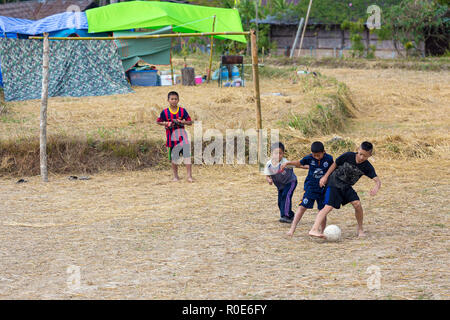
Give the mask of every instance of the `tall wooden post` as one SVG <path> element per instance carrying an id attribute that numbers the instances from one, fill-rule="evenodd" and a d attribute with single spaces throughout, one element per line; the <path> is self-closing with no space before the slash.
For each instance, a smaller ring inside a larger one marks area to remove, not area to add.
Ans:
<path id="1" fill-rule="evenodd" d="M 293 58 L 294 53 L 301 30 L 304 20 L 304 18 L 302 17 L 299 23 L 295 38 L 293 43 L 291 52 L 290 54 L 290 58 Z"/>
<path id="2" fill-rule="evenodd" d="M 43 46 L 43 60 L 42 83 L 41 105 L 40 116 L 40 171 L 43 182 L 48 182 L 47 155 L 47 111 L 48 93 L 49 71 L 49 44 L 48 33 L 44 33 Z"/>
<path id="3" fill-rule="evenodd" d="M 172 54 L 173 42 L 173 37 L 171 40 L 170 57 L 170 65 L 171 73 L 172 85 L 175 85 L 174 73 L 173 68 Z"/>
<path id="4" fill-rule="evenodd" d="M 260 0 L 255 0 L 255 15 L 256 31 L 256 41 L 258 42 L 259 27 L 258 24 L 258 1 Z"/>
<path id="5" fill-rule="evenodd" d="M 211 78 L 212 59 L 213 57 L 213 36 L 211 36 L 210 47 L 210 53 L 209 66 L 208 73 L 207 82 L 208 84 Z M 215 26 L 216 16 L 214 15 L 213 19 L 213 23 L 212 32 L 214 32 L 215 28 Z"/>
<path id="6" fill-rule="evenodd" d="M 251 30 L 251 42 L 252 62 L 253 78 L 255 95 L 256 105 L 256 123 L 258 135 L 258 161 L 260 168 L 262 165 L 261 160 L 262 152 L 262 148 L 261 144 L 262 138 L 262 121 L 261 110 L 260 89 L 259 82 L 258 59 L 258 51 L 255 30 Z"/>
<path id="7" fill-rule="evenodd" d="M 305 18 L 305 23 L 301 38 L 300 45 L 298 53 L 298 55 L 296 56 L 300 57 L 300 55 L 302 47 L 304 36 L 306 29 L 310 12 L 310 11 L 312 4 L 312 0 L 310 0 L 309 6 L 307 11 L 306 20 Z"/>

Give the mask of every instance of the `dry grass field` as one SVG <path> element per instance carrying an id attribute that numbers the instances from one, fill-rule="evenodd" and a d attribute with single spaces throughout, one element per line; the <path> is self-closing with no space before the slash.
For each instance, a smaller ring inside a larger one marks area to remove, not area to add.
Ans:
<path id="1" fill-rule="evenodd" d="M 0 298 L 5 299 L 450 299 L 449 265 L 450 259 L 449 205 L 450 185 L 447 180 L 450 172 L 450 76 L 448 72 L 427 72 L 402 70 L 320 69 L 323 75 L 334 77 L 348 86 L 359 113 L 339 135 L 356 143 L 366 139 L 375 142 L 375 155 L 371 160 L 384 184 L 376 198 L 368 195 L 373 182 L 363 177 L 355 187 L 363 201 L 367 238 L 356 238 L 356 221 L 352 210 L 348 206 L 329 214 L 329 224 L 338 224 L 343 232 L 342 242 L 332 243 L 311 239 L 306 235 L 316 216 L 312 211 L 306 213 L 292 239 L 285 236 L 289 226 L 278 222 L 277 194 L 274 186 L 268 185 L 256 166 L 246 165 L 193 166 L 194 183 L 172 182 L 169 167 L 162 165 L 138 171 L 101 171 L 90 175 L 91 181 L 70 181 L 64 174 L 50 174 L 49 183 L 42 183 L 39 176 L 23 177 L 29 182 L 16 185 L 17 176 L 4 175 L 0 180 Z M 50 98 L 49 103 L 49 134 L 98 138 L 108 136 L 129 139 L 163 139 L 162 128 L 153 123 L 164 103 L 169 87 L 135 88 L 135 93 L 121 96 L 74 98 Z M 244 88 L 217 88 L 217 83 L 193 88 L 177 86 L 182 103 L 196 120 L 202 120 L 204 129 L 250 128 L 254 126 L 254 106 L 251 82 Z M 286 141 L 290 160 L 304 156 L 297 150 L 304 150 L 313 140 L 329 141 L 335 134 L 306 137 L 283 123 L 293 114 L 304 114 L 319 99 L 315 88 L 306 91 L 288 79 L 262 79 L 263 127 L 278 128 Z M 0 137 L 5 140 L 26 139 L 39 133 L 39 101 L 8 103 L 8 114 L 0 124 Z M 81 287 L 73 290 L 67 283 L 69 266 L 79 266 Z M 379 289 L 370 289 L 367 284 L 373 276 L 367 269 L 379 267 L 381 280 Z M 295 203 L 301 198 L 305 171 L 296 169 L 299 184 L 294 194 Z M 183 167 L 179 173 L 184 180 L 186 174 Z"/>

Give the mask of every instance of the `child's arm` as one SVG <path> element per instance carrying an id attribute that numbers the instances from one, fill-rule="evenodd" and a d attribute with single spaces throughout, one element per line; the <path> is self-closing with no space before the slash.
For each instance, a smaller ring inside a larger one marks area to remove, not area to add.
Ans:
<path id="1" fill-rule="evenodd" d="M 157 119 L 156 123 L 159 125 L 163 126 L 167 126 L 169 123 L 170 122 L 164 121 L 158 121 Z"/>
<path id="2" fill-rule="evenodd" d="M 303 165 L 299 162 L 301 161 L 289 161 L 285 163 L 283 163 L 280 167 L 280 168 L 282 172 L 286 167 L 291 166 L 293 166 L 297 168 L 308 169 L 309 169 L 309 165 Z"/>
<path id="3" fill-rule="evenodd" d="M 381 181 L 378 176 L 376 177 L 374 177 L 373 180 L 375 183 L 375 187 L 371 190 L 370 194 L 371 196 L 375 196 L 376 194 L 379 190 L 381 186 Z"/>
<path id="4" fill-rule="evenodd" d="M 184 125 L 192 125 L 193 121 L 191 120 L 187 121 L 189 120 L 182 119 L 177 120 L 178 122 Z"/>
<path id="5" fill-rule="evenodd" d="M 273 181 L 271 177 L 270 176 L 266 176 L 266 180 L 269 184 L 270 185 L 274 184 L 273 183 Z"/>
<path id="6" fill-rule="evenodd" d="M 328 178 L 331 174 L 336 168 L 336 162 L 333 162 L 333 163 L 329 168 L 323 177 L 320 179 L 319 184 L 320 187 L 324 187 L 327 184 Z"/>

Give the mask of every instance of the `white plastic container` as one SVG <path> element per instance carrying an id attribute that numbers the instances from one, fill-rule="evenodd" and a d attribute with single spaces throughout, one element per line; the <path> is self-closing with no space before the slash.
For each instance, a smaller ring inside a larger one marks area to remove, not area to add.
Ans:
<path id="1" fill-rule="evenodd" d="M 165 75 L 161 75 L 161 86 L 168 86 L 172 85 L 172 78 L 171 74 L 167 74 Z M 182 76 L 174 74 L 175 84 L 177 84 L 181 83 L 181 77 Z"/>

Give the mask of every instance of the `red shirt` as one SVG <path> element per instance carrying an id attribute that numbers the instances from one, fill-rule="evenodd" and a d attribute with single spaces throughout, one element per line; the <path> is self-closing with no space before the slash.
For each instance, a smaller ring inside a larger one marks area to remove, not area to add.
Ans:
<path id="1" fill-rule="evenodd" d="M 187 144 L 189 143 L 188 136 L 185 130 L 183 125 L 175 129 L 174 127 L 168 128 L 166 126 L 166 147 L 173 147 L 179 144 L 183 145 L 183 143 Z M 161 113 L 156 122 L 164 122 L 171 121 L 174 119 L 182 120 L 183 119 L 187 121 L 192 121 L 187 111 L 183 107 L 178 107 L 178 110 L 174 113 L 171 112 L 169 108 L 164 109 Z"/>

